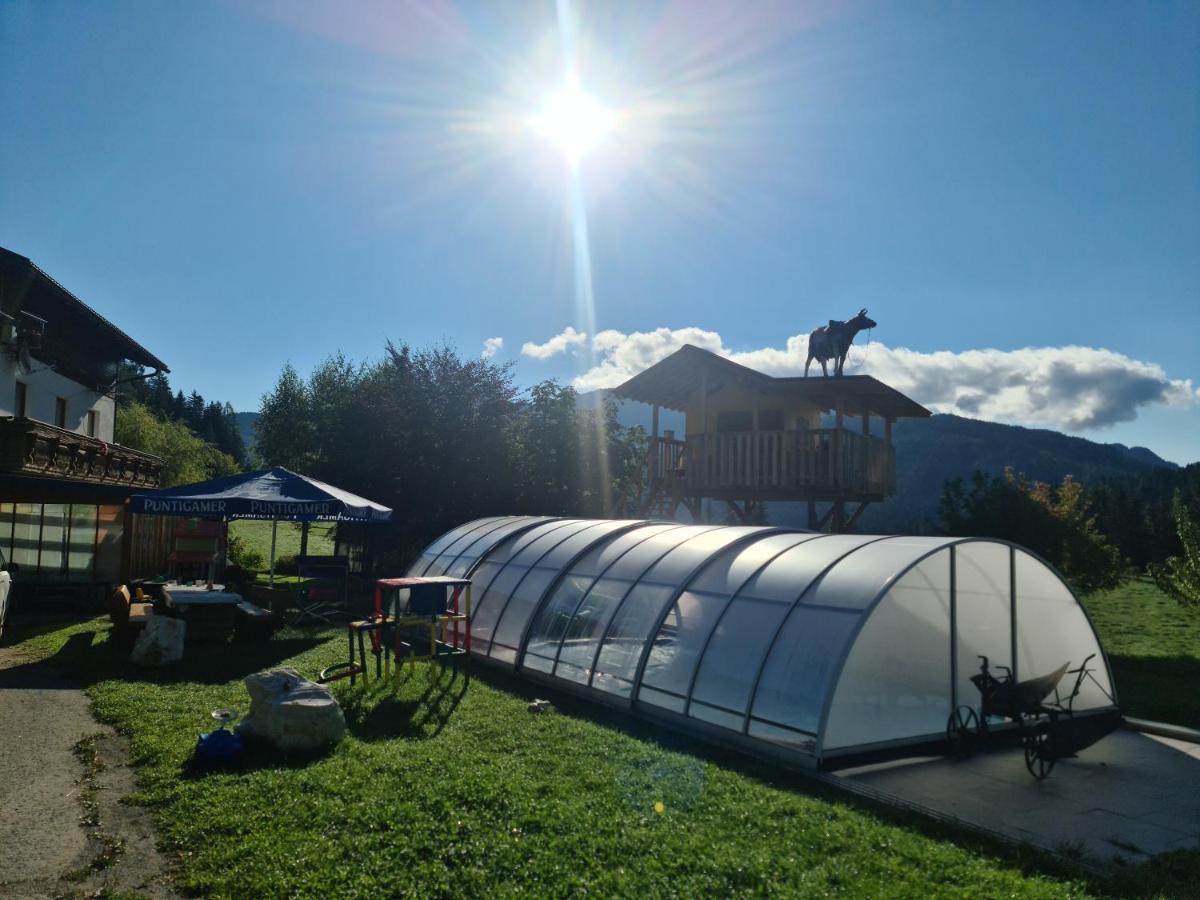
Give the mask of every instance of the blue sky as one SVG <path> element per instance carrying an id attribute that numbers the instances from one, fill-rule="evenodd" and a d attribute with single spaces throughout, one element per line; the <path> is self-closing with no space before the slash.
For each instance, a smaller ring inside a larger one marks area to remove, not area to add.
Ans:
<path id="1" fill-rule="evenodd" d="M 500 337 L 496 360 L 515 360 L 522 385 L 553 375 L 587 387 L 612 383 L 690 339 L 778 373 L 794 372 L 810 328 L 866 307 L 879 324 L 850 361 L 938 408 L 1146 446 L 1177 462 L 1200 460 L 1200 4 L 989 4 L 942 2 L 566 4 L 568 28 L 560 30 L 555 3 L 322 3 L 315 0 L 219 0 L 205 4 L 3 2 L 0 9 L 0 245 L 28 256 L 170 363 L 174 384 L 251 410 L 289 359 L 303 373 L 335 350 L 375 359 L 387 338 L 424 345 L 447 338 L 470 355 Z M 587 219 L 592 303 L 580 301 L 571 169 L 528 123 L 564 80 L 563 33 L 570 35 L 581 88 L 614 113 L 615 125 L 577 170 Z"/>

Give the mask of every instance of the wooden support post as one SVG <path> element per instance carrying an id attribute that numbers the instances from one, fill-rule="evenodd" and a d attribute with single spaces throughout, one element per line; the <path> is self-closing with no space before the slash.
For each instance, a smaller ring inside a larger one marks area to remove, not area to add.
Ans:
<path id="1" fill-rule="evenodd" d="M 123 510 L 123 523 L 120 574 L 120 580 L 122 584 L 128 585 L 132 577 L 133 523 L 133 516 L 128 499 L 125 499 Z"/>
<path id="2" fill-rule="evenodd" d="M 659 424 L 660 408 L 658 404 L 654 404 L 652 408 L 652 437 L 657 438 L 659 435 Z"/>
<path id="3" fill-rule="evenodd" d="M 890 446 L 892 442 L 892 433 L 893 417 L 886 417 L 884 424 L 885 425 L 884 434 L 885 442 Z"/>
<path id="4" fill-rule="evenodd" d="M 869 436 L 870 432 L 870 413 L 864 410 L 862 414 L 862 431 L 863 435 Z"/>
<path id="5" fill-rule="evenodd" d="M 846 522 L 844 527 L 848 531 L 852 529 L 860 516 L 870 503 L 868 501 L 864 501 L 859 504 L 857 508 Z"/>
<path id="6" fill-rule="evenodd" d="M 807 510 L 808 528 L 811 530 L 817 530 L 817 525 L 818 521 L 817 517 L 815 500 L 809 499 L 807 502 Z"/>

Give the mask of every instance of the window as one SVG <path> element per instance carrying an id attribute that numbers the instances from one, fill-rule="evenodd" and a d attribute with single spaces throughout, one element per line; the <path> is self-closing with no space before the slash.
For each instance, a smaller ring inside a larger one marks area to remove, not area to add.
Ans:
<path id="1" fill-rule="evenodd" d="M 97 438 L 98 430 L 98 414 L 96 410 L 89 410 L 87 413 L 86 425 L 87 429 L 86 433 L 90 437 Z"/>
<path id="2" fill-rule="evenodd" d="M 62 428 L 66 428 L 67 406 L 67 402 L 65 398 L 57 397 L 55 401 L 55 418 L 54 423 L 56 427 Z"/>
<path id="3" fill-rule="evenodd" d="M 718 433 L 737 432 L 748 432 L 753 430 L 753 412 L 739 410 L 718 412 L 716 425 Z"/>
<path id="4" fill-rule="evenodd" d="M 17 417 L 27 417 L 28 401 L 28 384 L 18 381 L 16 381 L 16 388 L 14 414 Z"/>
<path id="5" fill-rule="evenodd" d="M 759 431 L 780 431 L 784 430 L 784 417 L 782 409 L 764 409 L 759 411 Z"/>

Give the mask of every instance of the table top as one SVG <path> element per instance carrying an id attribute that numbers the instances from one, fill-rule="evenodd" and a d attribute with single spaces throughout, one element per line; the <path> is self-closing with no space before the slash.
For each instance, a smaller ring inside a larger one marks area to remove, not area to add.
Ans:
<path id="1" fill-rule="evenodd" d="M 175 607 L 207 605 L 236 605 L 242 601 L 242 597 L 235 593 L 215 590 L 210 592 L 203 587 L 197 588 L 190 586 L 164 586 L 163 592 L 168 605 Z"/>
<path id="2" fill-rule="evenodd" d="M 174 583 L 169 581 L 162 584 L 163 589 L 179 595 L 197 593 L 208 593 L 209 591 L 206 583 L 196 584 L 187 583 L 183 584 Z M 213 590 L 218 592 L 223 591 L 224 587 L 222 584 L 213 584 Z"/>

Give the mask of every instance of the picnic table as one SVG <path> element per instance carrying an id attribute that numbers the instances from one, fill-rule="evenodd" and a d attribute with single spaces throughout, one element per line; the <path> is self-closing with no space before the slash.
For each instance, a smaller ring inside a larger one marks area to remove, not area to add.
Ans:
<path id="1" fill-rule="evenodd" d="M 163 596 L 167 606 L 178 611 L 188 624 L 188 640 L 227 640 L 232 635 L 237 623 L 238 609 L 244 599 L 238 594 L 217 589 L 217 584 L 212 591 L 205 585 L 184 585 L 167 583 L 163 587 Z"/>

